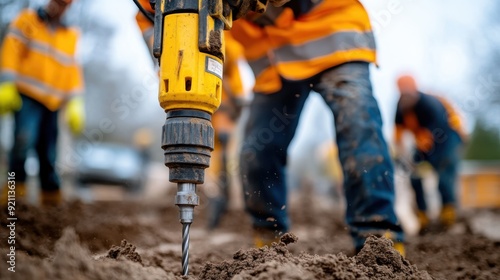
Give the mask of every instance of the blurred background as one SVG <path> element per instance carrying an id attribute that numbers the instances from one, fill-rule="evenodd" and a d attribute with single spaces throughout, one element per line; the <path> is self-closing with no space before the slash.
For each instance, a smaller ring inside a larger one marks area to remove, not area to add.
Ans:
<path id="1" fill-rule="evenodd" d="M 390 0 L 386 1 L 361 1 L 368 10 L 375 31 L 378 50 L 378 67 L 372 66 L 372 79 L 375 94 L 382 112 L 386 139 L 392 142 L 396 105 L 399 97 L 395 81 L 399 74 L 408 73 L 414 74 L 422 91 L 444 96 L 460 109 L 471 137 L 461 169 L 461 193 L 467 193 L 461 201 L 465 207 L 500 207 L 500 16 L 500 2 L 492 0 L 480 0 L 474 1 Z M 82 136 L 74 140 L 66 130 L 60 134 L 58 168 L 63 175 L 66 194 L 87 199 L 120 200 L 137 193 L 142 197 L 154 198 L 168 190 L 168 171 L 163 165 L 163 152 L 160 147 L 161 129 L 165 116 L 157 101 L 157 74 L 146 45 L 135 20 L 137 9 L 131 0 L 77 0 L 65 16 L 66 21 L 79 27 L 82 33 L 77 56 L 84 68 L 87 126 Z M 334 136 L 333 119 L 319 95 L 313 93 L 307 102 L 297 134 L 289 150 L 290 163 L 289 176 L 290 188 L 299 189 L 304 185 L 311 185 L 316 192 L 333 194 L 340 201 L 331 170 L 328 166 L 330 159 L 325 152 Z M 22 8 L 39 6 L 45 2 L 40 0 L 0 0 L 0 41 L 9 23 Z M 0 180 L 6 178 L 6 153 L 12 144 L 12 119 L 8 115 L 0 118 Z M 402 215 L 410 212 L 407 175 L 400 171 L 396 176 L 399 200 L 398 211 Z M 78 187 L 79 184 L 89 184 L 93 181 L 78 180 L 78 175 L 85 173 L 85 164 L 99 166 L 104 177 L 117 177 L 116 181 L 104 182 L 106 178 L 95 178 L 99 183 L 97 187 Z M 240 207 L 239 185 L 236 180 L 237 144 L 234 144 L 228 165 L 232 175 L 233 207 Z M 31 176 L 36 176 L 38 168 L 34 158 L 25 164 Z M 123 188 L 107 187 L 107 183 L 121 184 L 129 187 Z M 247 73 L 246 84 L 250 86 L 254 78 Z M 415 232 L 415 226 L 410 220 L 408 229 Z M 430 187 L 427 191 L 432 199 L 434 190 Z M 32 188 L 37 189 L 37 180 L 32 180 Z M 127 170 L 119 174 L 112 174 L 113 170 Z M 490 186 L 483 190 L 477 186 Z"/>

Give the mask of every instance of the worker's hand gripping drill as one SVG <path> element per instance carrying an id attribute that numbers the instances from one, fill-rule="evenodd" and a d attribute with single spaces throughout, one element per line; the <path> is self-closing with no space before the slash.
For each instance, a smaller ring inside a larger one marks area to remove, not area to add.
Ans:
<path id="1" fill-rule="evenodd" d="M 231 28 L 233 15 L 243 16 L 249 11 L 264 12 L 267 4 L 267 0 L 192 0 L 174 1 L 149 1 L 155 11 L 154 16 L 154 33 L 153 54 L 160 62 L 160 84 L 159 98 L 160 104 L 167 114 L 162 137 L 162 146 L 165 157 L 165 165 L 169 167 L 169 180 L 178 184 L 178 190 L 175 201 L 180 211 L 180 221 L 183 225 L 182 262 L 184 276 L 188 274 L 189 228 L 193 220 L 194 207 L 199 204 L 195 185 L 204 183 L 204 171 L 209 165 L 211 152 L 214 146 L 214 130 L 211 123 L 211 117 L 221 103 L 221 98 L 224 50 L 224 37 L 223 30 Z"/>

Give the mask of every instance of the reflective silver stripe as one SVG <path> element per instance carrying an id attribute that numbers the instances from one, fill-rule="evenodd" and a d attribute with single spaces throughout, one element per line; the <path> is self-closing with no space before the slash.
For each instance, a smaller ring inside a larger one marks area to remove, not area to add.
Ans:
<path id="1" fill-rule="evenodd" d="M 17 75 L 17 81 L 21 82 L 38 89 L 42 94 L 47 95 L 55 95 L 63 99 L 69 98 L 71 96 L 81 93 L 81 89 L 77 89 L 69 91 L 63 91 L 56 89 L 55 89 L 44 83 L 33 78 L 21 75 Z"/>
<path id="2" fill-rule="evenodd" d="M 21 31 L 16 28 L 10 28 L 8 34 L 13 36 L 20 40 L 25 44 L 26 44 L 31 48 L 43 54 L 51 57 L 60 63 L 66 66 L 70 66 L 75 64 L 75 60 L 74 57 L 68 55 L 62 52 L 43 42 L 37 41 L 32 39 L 28 39 Z"/>
<path id="3" fill-rule="evenodd" d="M 6 36 L 11 36 L 21 41 L 22 43 L 27 44 L 28 44 L 29 41 L 27 37 L 18 30 L 16 29 L 10 28 L 7 33 Z"/>
<path id="4" fill-rule="evenodd" d="M 17 76 L 15 72 L 11 70 L 2 70 L 0 73 L 0 83 L 7 82 L 14 82 L 16 77 Z"/>
<path id="5" fill-rule="evenodd" d="M 255 77 L 257 77 L 267 68 L 271 66 L 271 63 L 267 55 L 255 60 L 249 61 L 248 62 L 253 72 Z"/>
<path id="6" fill-rule="evenodd" d="M 275 57 L 278 62 L 288 62 L 309 60 L 328 55 L 338 51 L 344 51 L 358 49 L 368 49 L 375 50 L 375 40 L 372 32 L 337 32 L 325 37 L 306 42 L 300 45 L 286 45 L 274 50 Z"/>
<path id="7" fill-rule="evenodd" d="M 30 46 L 35 50 L 37 50 L 42 53 L 53 58 L 61 64 L 67 66 L 71 66 L 75 64 L 75 60 L 73 57 L 63 53 L 53 48 L 49 45 L 44 43 L 35 41 L 31 41 Z"/>
<path id="8" fill-rule="evenodd" d="M 277 62 L 282 62 L 305 61 L 328 55 L 338 51 L 344 51 L 356 49 L 365 49 L 374 50 L 376 49 L 374 36 L 372 32 L 337 32 L 322 38 L 306 42 L 300 45 L 286 45 L 273 50 Z M 256 77 L 264 71 L 264 70 L 272 65 L 267 55 L 255 60 L 249 61 L 248 62 Z"/>

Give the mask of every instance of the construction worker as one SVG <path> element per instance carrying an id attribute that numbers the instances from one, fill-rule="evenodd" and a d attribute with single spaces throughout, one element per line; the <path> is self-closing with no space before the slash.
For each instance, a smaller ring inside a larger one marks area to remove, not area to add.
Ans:
<path id="1" fill-rule="evenodd" d="M 204 188 L 205 190 L 210 189 L 207 193 L 209 197 L 210 210 L 208 220 L 208 226 L 211 230 L 218 225 L 222 214 L 226 211 L 228 204 L 230 173 L 227 169 L 227 162 L 229 142 L 242 108 L 247 102 L 247 93 L 245 92 L 243 80 L 241 76 L 240 67 L 241 63 L 246 63 L 243 54 L 243 48 L 238 42 L 233 39 L 231 33 L 225 31 L 224 36 L 226 49 L 225 54 L 223 79 L 222 102 L 220 108 L 212 115 L 212 122 L 215 131 L 214 144 L 214 150 L 211 155 L 211 162 L 206 174 L 207 179 Z M 144 40 L 152 54 L 154 25 L 140 10 L 136 16 L 136 21 L 143 35 Z M 148 12 L 155 13 L 148 0 L 139 0 L 140 5 Z"/>
<path id="2" fill-rule="evenodd" d="M 442 207 L 440 213 L 439 220 L 444 227 L 451 227 L 456 222 L 456 182 L 461 149 L 466 138 L 460 118 L 457 113 L 444 98 L 423 93 L 419 91 L 415 80 L 412 76 L 405 75 L 398 78 L 397 83 L 400 94 L 395 121 L 396 125 L 395 140 L 397 150 L 401 151 L 403 134 L 405 130 L 411 131 L 415 139 L 416 147 L 413 157 L 414 165 L 427 161 L 435 170 L 439 178 L 438 189 L 441 196 Z M 417 207 L 417 216 L 421 226 L 421 233 L 429 226 L 429 219 L 426 213 L 427 209 L 421 175 L 417 168 L 413 168 L 411 179 L 411 184 L 415 192 Z"/>
<path id="3" fill-rule="evenodd" d="M 9 172 L 14 172 L 16 181 L 15 193 L 16 199 L 26 196 L 26 174 L 24 167 L 28 151 L 34 149 L 38 155 L 40 169 L 39 176 L 41 188 L 41 205 L 52 205 L 60 203 L 62 199 L 60 181 L 55 168 L 57 139 L 58 135 L 58 116 L 61 108 L 66 105 L 65 117 L 72 133 L 80 133 L 84 125 L 84 106 L 82 97 L 83 83 L 81 69 L 75 59 L 75 53 L 78 37 L 77 31 L 65 25 L 60 19 L 72 2 L 71 0 L 50 0 L 48 4 L 35 10 L 24 9 L 10 25 L 1 48 L 0 71 L 0 114 L 14 112 L 14 144 L 10 152 L 9 165 Z M 13 191 L 3 187 L 1 204 L 5 204 L 8 198 L 14 195 Z"/>
<path id="4" fill-rule="evenodd" d="M 272 242 L 290 229 L 287 202 L 287 188 L 285 184 L 287 149 L 293 137 L 305 102 L 311 90 L 319 92 L 335 117 L 336 139 L 343 171 L 345 197 L 347 202 L 346 219 L 357 252 L 361 250 L 368 235 L 386 236 L 395 241 L 398 250 L 403 251 L 403 233 L 394 211 L 394 192 L 393 169 L 386 143 L 382 134 L 382 120 L 377 103 L 372 93 L 368 64 L 376 62 L 375 42 L 367 13 L 358 0 L 337 0 L 305 1 L 291 1 L 281 7 L 269 7 L 263 16 L 250 15 L 233 23 L 232 35 L 245 47 L 245 55 L 255 75 L 254 98 L 250 105 L 250 116 L 246 125 L 240 163 L 246 210 L 251 215 L 256 239 L 256 246 L 262 246 Z"/>

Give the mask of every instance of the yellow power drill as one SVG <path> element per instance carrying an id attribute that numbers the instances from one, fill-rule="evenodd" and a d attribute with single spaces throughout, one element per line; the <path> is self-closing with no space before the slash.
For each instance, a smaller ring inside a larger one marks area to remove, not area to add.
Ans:
<path id="1" fill-rule="evenodd" d="M 149 13 L 135 0 L 134 1 L 142 12 L 154 22 L 154 33 L 153 54 L 159 60 L 160 74 L 159 101 L 167 116 L 162 135 L 162 149 L 164 150 L 165 164 L 169 169 L 169 180 L 177 184 L 178 188 L 175 203 L 179 208 L 182 228 L 182 275 L 188 275 L 189 253 L 189 229 L 193 220 L 194 208 L 198 203 L 199 199 L 196 193 L 196 185 L 204 183 L 204 171 L 209 165 L 211 152 L 214 146 L 214 130 L 211 123 L 211 117 L 221 103 L 222 80 L 224 55 L 224 31 L 231 28 L 233 18 L 243 16 L 249 11 L 260 13 L 265 11 L 268 0 L 166 0 L 150 1 L 154 14 Z"/>

